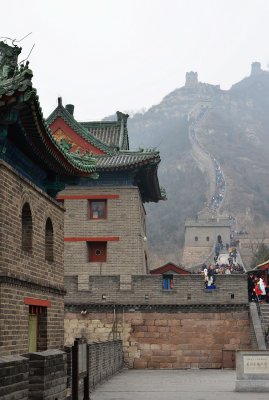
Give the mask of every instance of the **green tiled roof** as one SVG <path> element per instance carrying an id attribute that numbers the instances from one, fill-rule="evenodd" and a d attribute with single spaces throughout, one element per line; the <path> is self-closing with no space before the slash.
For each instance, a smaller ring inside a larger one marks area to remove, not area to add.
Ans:
<path id="1" fill-rule="evenodd" d="M 97 173 L 128 170 L 134 172 L 134 182 L 138 185 L 143 201 L 156 201 L 167 198 L 164 189 L 160 188 L 158 180 L 157 171 L 158 165 L 160 161 L 160 156 L 158 151 L 149 149 L 145 150 L 141 149 L 134 151 L 129 150 L 129 146 L 127 124 L 128 115 L 117 111 L 117 121 L 83 122 L 76 121 L 72 114 L 74 106 L 68 105 L 63 107 L 61 97 L 58 101 L 58 106 L 48 118 L 47 123 L 51 126 L 58 117 L 62 118 L 68 126 L 86 141 L 99 149 L 103 150 L 105 154 L 95 154 L 96 162 L 96 169 Z M 81 158 L 81 145 L 77 151 L 71 153 L 74 160 L 79 161 Z M 68 142 L 68 138 L 63 142 L 72 149 L 72 144 Z"/>
<path id="2" fill-rule="evenodd" d="M 63 107 L 60 99 L 57 107 L 45 122 L 36 91 L 32 85 L 33 74 L 29 67 L 28 62 L 24 65 L 18 66 L 17 59 L 22 49 L 16 47 L 12 47 L 0 41 L 0 148 L 8 132 L 8 126 L 13 124 L 17 130 L 17 135 L 21 135 L 24 145 L 28 146 L 28 151 L 42 164 L 57 174 L 69 176 L 85 176 L 97 179 L 99 173 L 108 171 L 127 170 L 133 171 L 134 183 L 138 185 L 143 201 L 157 201 L 165 198 L 165 194 L 158 184 L 157 170 L 160 159 L 159 151 L 151 150 L 129 151 L 127 123 L 128 115 L 117 111 L 117 121 L 85 122 L 79 123 L 68 110 Z M 71 151 L 71 146 L 64 138 L 58 143 L 49 127 L 58 117 L 62 118 L 70 128 L 85 140 L 104 153 L 99 155 L 86 153 L 86 150 L 81 153 Z"/>
<path id="3" fill-rule="evenodd" d="M 129 146 L 127 124 L 127 120 L 129 116 L 118 111 L 117 114 L 117 121 L 109 121 L 79 122 L 84 127 L 94 136 L 111 147 L 113 147 L 119 150 L 129 150 Z"/>
<path id="4" fill-rule="evenodd" d="M 143 153 L 144 152 L 128 151 L 120 151 L 115 154 L 111 156 L 109 155 L 95 155 L 96 163 L 96 170 L 99 172 L 104 171 L 119 170 L 130 169 L 134 169 L 140 166 L 151 164 L 159 164 L 160 160 L 159 152 L 152 151 L 147 152 Z M 83 157 L 76 153 L 72 153 L 73 159 L 78 161 Z"/>
<path id="5" fill-rule="evenodd" d="M 120 133 L 121 129 L 121 125 L 116 122 L 106 122 L 108 123 L 96 122 L 91 123 L 89 122 L 81 122 L 80 124 L 85 128 L 86 128 L 89 133 L 110 147 L 114 148 L 118 148 L 119 146 Z"/>
<path id="6" fill-rule="evenodd" d="M 79 135 L 85 140 L 106 153 L 111 155 L 114 153 L 114 149 L 109 146 L 90 133 L 87 129 L 74 119 L 74 118 L 62 105 L 62 101 L 60 97 L 58 100 L 58 106 L 51 114 L 47 119 L 47 123 L 50 127 L 54 121 L 59 117 L 60 117 Z"/>
<path id="7" fill-rule="evenodd" d="M 159 152 L 154 150 L 146 150 L 130 151 L 129 147 L 127 125 L 127 115 L 117 111 L 117 121 L 81 122 L 76 121 L 72 114 L 63 106 L 61 98 L 58 98 L 58 106 L 47 119 L 47 122 L 50 127 L 56 118 L 60 117 L 80 136 L 88 142 L 105 152 L 105 155 L 95 155 L 97 163 L 97 170 L 99 171 L 121 169 L 125 169 L 128 167 L 134 168 L 138 166 L 153 163 L 159 164 L 160 160 Z M 78 153 L 70 153 L 74 159 L 78 161 L 82 156 Z"/>
<path id="8" fill-rule="evenodd" d="M 18 123 L 32 149 L 45 165 L 62 174 L 80 175 L 81 174 L 91 176 L 96 170 L 96 161 L 94 157 L 90 155 L 83 155 L 78 159 L 67 149 L 56 141 L 45 120 L 41 108 L 36 91 L 32 85 L 32 80 L 33 74 L 29 67 L 29 62 L 18 67 L 17 62 L 17 58 L 20 53 L 21 49 L 17 47 L 12 47 L 3 42 L 0 42 L 0 52 L 2 57 L 0 59 L 0 122 L 6 126 L 12 123 Z M 92 176 L 96 178 L 96 174 Z"/>

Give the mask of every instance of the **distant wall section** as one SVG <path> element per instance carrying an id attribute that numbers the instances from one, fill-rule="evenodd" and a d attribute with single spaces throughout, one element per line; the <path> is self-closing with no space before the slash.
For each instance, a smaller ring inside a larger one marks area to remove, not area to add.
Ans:
<path id="1" fill-rule="evenodd" d="M 230 225 L 228 219 L 218 218 L 198 218 L 194 220 L 188 219 L 185 223 L 185 240 L 182 263 L 187 268 L 200 263 L 204 262 L 207 257 L 214 252 L 214 247 L 217 242 L 219 236 L 221 236 L 222 244 L 230 243 Z"/>

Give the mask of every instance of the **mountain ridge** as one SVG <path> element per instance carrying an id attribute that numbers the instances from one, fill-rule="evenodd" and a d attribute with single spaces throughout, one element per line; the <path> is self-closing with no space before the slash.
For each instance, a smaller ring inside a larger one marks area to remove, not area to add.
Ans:
<path id="1" fill-rule="evenodd" d="M 185 86 L 176 89 L 164 97 L 161 102 L 142 114 L 135 114 L 129 120 L 130 147 L 156 147 L 160 152 L 162 160 L 159 169 L 160 184 L 166 188 L 168 201 L 146 205 L 148 217 L 148 234 L 151 253 L 151 269 L 167 261 L 180 262 L 184 243 L 184 220 L 195 216 L 205 205 L 208 200 L 209 182 L 205 172 L 194 158 L 188 132 L 191 118 L 196 118 L 202 108 L 207 107 L 207 117 L 198 125 L 197 134 L 201 143 L 219 162 L 224 171 L 228 184 L 228 191 L 225 203 L 225 212 L 236 217 L 240 229 L 250 230 L 259 228 L 268 234 L 265 222 L 269 217 L 269 190 L 266 186 L 269 163 L 269 136 L 268 132 L 269 122 L 269 72 L 262 70 L 259 63 L 252 63 L 251 75 L 234 84 L 229 90 L 222 90 L 220 86 L 199 82 L 197 72 L 187 72 Z"/>

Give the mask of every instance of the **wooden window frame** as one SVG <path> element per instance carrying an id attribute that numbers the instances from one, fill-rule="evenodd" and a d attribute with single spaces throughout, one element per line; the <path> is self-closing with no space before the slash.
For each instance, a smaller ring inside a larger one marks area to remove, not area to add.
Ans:
<path id="1" fill-rule="evenodd" d="M 166 291 L 173 290 L 174 288 L 174 278 L 173 274 L 163 274 L 162 277 L 162 289 Z"/>
<path id="2" fill-rule="evenodd" d="M 107 220 L 107 199 L 90 199 L 89 202 L 89 216 L 90 220 Z M 96 218 L 93 217 L 93 211 L 92 207 L 93 203 L 97 203 L 95 202 L 103 202 L 104 204 L 104 217 L 100 217 Z"/>
<path id="3" fill-rule="evenodd" d="M 89 241 L 91 242 L 87 242 L 88 252 L 88 259 L 89 263 L 103 263 L 107 262 L 107 241 L 99 241 L 95 242 L 93 241 Z M 103 257 L 98 260 L 98 256 L 97 255 L 93 256 L 93 255 L 91 252 L 95 250 L 95 248 L 100 247 L 98 246 L 103 247 L 104 253 L 105 251 L 104 257 Z"/>

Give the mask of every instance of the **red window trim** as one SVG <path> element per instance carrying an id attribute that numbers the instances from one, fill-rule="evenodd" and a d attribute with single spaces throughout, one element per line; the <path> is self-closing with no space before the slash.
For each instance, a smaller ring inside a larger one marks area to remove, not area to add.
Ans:
<path id="1" fill-rule="evenodd" d="M 98 198 L 100 199 L 90 199 L 89 202 L 89 208 L 90 220 L 106 220 L 107 218 L 107 199 L 102 199 Z M 104 217 L 97 218 L 93 218 L 92 205 L 92 201 L 100 201 L 98 200 L 103 201 L 105 201 L 104 213 Z"/>
<path id="2" fill-rule="evenodd" d="M 39 306 L 44 307 L 51 307 L 51 301 L 49 300 L 36 299 L 36 298 L 25 297 L 24 300 L 24 304 L 29 305 Z"/>
<path id="3" fill-rule="evenodd" d="M 116 237 L 65 237 L 64 240 L 66 242 L 77 242 L 81 241 L 86 242 L 96 242 L 100 241 L 104 242 L 111 241 L 119 241 L 119 237 L 117 236 L 118 237 L 114 236 Z"/>
<path id="4" fill-rule="evenodd" d="M 100 200 L 115 199 L 119 199 L 119 195 L 113 194 L 109 194 L 105 195 L 58 195 L 56 199 L 59 200 L 78 200 L 82 199 L 95 200 Z"/>
<path id="5" fill-rule="evenodd" d="M 107 261 L 107 241 L 104 242 L 99 242 L 102 250 L 103 250 L 103 255 L 102 253 L 101 259 L 93 253 L 92 255 L 92 253 L 98 246 L 97 242 L 87 242 L 92 244 L 88 244 L 89 258 L 89 262 L 101 262 L 106 263 Z M 94 246 L 92 249 L 91 246 Z"/>

